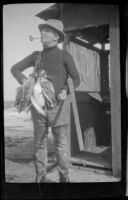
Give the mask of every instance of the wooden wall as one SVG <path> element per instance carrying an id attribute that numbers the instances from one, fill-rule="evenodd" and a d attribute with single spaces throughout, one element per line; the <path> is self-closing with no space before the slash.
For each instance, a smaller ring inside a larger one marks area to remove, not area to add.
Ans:
<path id="1" fill-rule="evenodd" d="M 110 69 L 111 85 L 110 89 L 111 103 L 111 115 L 112 133 L 112 165 L 113 175 L 117 177 L 121 177 L 121 90 L 120 72 L 120 34 L 119 17 L 119 13 L 118 6 L 117 8 L 116 6 L 112 8 L 110 12 L 109 24 L 110 26 L 109 30 L 110 40 Z"/>

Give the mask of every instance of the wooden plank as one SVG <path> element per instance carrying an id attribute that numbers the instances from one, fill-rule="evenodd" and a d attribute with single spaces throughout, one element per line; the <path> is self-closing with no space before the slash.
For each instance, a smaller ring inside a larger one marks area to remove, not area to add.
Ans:
<path id="1" fill-rule="evenodd" d="M 69 116 L 69 121 L 67 133 L 68 149 L 68 154 L 70 158 L 71 155 L 71 116 L 70 112 L 71 102 L 71 98 L 69 94 L 68 96 L 68 104 L 69 114 L 68 118 Z"/>
<path id="2" fill-rule="evenodd" d="M 110 38 L 110 69 L 111 85 L 110 89 L 111 99 L 111 111 L 112 137 L 112 165 L 113 175 L 116 177 L 121 177 L 121 100 L 120 81 L 120 53 L 119 48 L 120 50 L 119 42 L 120 44 L 119 27 L 119 13 L 118 8 L 117 6 L 113 6 L 110 11 L 110 18 L 109 16 L 110 24 L 109 32 Z"/>
<path id="3" fill-rule="evenodd" d="M 96 52 L 100 53 L 101 51 L 101 50 L 93 46 L 88 43 L 86 43 L 78 39 L 73 36 L 70 36 L 69 38 L 71 42 L 73 42 L 79 44 L 79 45 L 84 47 L 90 50 L 96 51 Z"/>
<path id="4" fill-rule="evenodd" d="M 85 165 L 96 167 L 96 168 L 98 167 L 100 168 L 112 170 L 111 164 L 112 163 L 108 162 L 108 160 L 101 156 L 97 154 L 97 155 L 93 153 L 89 153 L 83 152 L 83 155 L 79 153 L 80 154 L 73 155 L 75 156 L 70 157 L 70 161 L 73 163 L 81 164 L 87 166 Z"/>
<path id="5" fill-rule="evenodd" d="M 77 135 L 79 147 L 81 151 L 84 150 L 84 147 L 82 135 L 80 124 L 78 113 L 78 109 L 77 108 L 75 96 L 74 91 L 73 82 L 72 84 L 72 79 L 70 78 L 68 78 L 68 83 L 71 97 L 71 101 L 73 110 L 74 117 L 76 128 Z"/>

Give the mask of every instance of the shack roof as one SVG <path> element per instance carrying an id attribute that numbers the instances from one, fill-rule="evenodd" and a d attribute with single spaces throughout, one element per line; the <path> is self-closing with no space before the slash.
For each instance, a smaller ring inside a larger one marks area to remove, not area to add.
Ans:
<path id="1" fill-rule="evenodd" d="M 72 3 L 73 4 L 67 3 L 56 3 L 56 4 L 42 11 L 36 15 L 38 17 L 45 20 L 50 19 L 48 18 L 62 19 L 65 25 L 65 31 L 70 30 L 81 28 L 84 28 L 97 26 L 105 24 L 108 24 L 110 7 L 111 7 L 110 5 L 94 4 L 88 4 L 82 3 L 78 4 Z"/>
<path id="2" fill-rule="evenodd" d="M 52 6 L 44 10 L 37 14 L 35 15 L 38 17 L 45 20 L 52 18 L 53 19 L 61 19 L 63 22 L 65 27 L 64 31 L 68 33 L 70 33 L 76 37 L 81 37 L 81 38 L 89 41 L 93 44 L 98 43 L 104 43 L 108 42 L 109 38 L 109 15 L 110 9 L 113 5 L 92 4 L 88 4 L 82 3 L 78 4 L 72 3 L 57 3 Z"/>

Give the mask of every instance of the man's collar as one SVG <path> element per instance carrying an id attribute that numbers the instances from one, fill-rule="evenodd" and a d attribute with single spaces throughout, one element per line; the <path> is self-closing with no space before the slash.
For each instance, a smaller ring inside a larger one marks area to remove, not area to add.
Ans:
<path id="1" fill-rule="evenodd" d="M 51 47 L 46 47 L 42 50 L 44 51 L 48 51 L 58 48 L 58 46 L 56 45 Z"/>

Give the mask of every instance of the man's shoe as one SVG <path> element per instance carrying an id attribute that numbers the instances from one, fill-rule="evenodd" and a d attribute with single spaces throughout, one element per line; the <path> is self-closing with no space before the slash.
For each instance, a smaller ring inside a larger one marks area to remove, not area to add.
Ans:
<path id="1" fill-rule="evenodd" d="M 35 182 L 36 183 L 41 183 L 46 182 L 46 177 L 41 177 L 43 178 L 39 177 L 36 177 Z"/>
<path id="2" fill-rule="evenodd" d="M 70 182 L 69 178 L 62 177 L 64 178 L 61 177 L 59 182 L 64 183 L 64 182 L 68 182 L 69 183 Z"/>
<path id="3" fill-rule="evenodd" d="M 47 183 L 47 180 L 44 176 L 42 179 L 41 177 L 40 183 Z"/>

